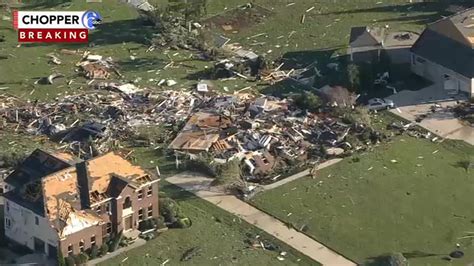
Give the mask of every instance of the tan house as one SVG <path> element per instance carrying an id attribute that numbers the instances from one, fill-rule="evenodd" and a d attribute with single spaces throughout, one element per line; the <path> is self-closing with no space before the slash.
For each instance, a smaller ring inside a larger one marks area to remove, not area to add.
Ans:
<path id="1" fill-rule="evenodd" d="M 108 237 L 120 232 L 130 232 L 138 229 L 139 222 L 150 218 L 159 217 L 158 202 L 158 177 L 147 172 L 138 166 L 132 164 L 118 154 L 110 153 L 85 161 L 78 160 L 67 154 L 50 154 L 40 150 L 36 150 L 12 173 L 4 180 L 8 185 L 9 191 L 4 194 L 5 234 L 8 239 L 25 246 L 36 252 L 47 254 L 50 258 L 56 258 L 59 249 L 65 258 L 66 256 L 83 252 L 95 245 L 100 246 Z"/>
<path id="2" fill-rule="evenodd" d="M 444 18 L 427 26 L 425 30 L 411 49 L 412 55 L 411 68 L 414 73 L 427 79 L 439 85 L 449 94 L 453 94 L 462 93 L 474 98 L 474 9 L 468 9 L 452 16 Z"/>

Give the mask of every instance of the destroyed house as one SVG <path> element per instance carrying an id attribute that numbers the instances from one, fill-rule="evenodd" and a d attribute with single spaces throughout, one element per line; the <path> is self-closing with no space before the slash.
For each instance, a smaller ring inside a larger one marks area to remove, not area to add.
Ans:
<path id="1" fill-rule="evenodd" d="M 63 256 L 76 255 L 89 249 L 94 245 L 100 247 L 107 239 L 120 232 L 131 234 L 137 232 L 139 223 L 147 219 L 158 217 L 158 178 L 146 172 L 115 153 L 110 153 L 85 161 L 78 160 L 67 154 L 51 154 L 38 150 L 30 155 L 6 180 L 7 185 L 12 188 L 4 196 L 5 236 L 13 242 L 23 245 L 36 252 L 45 254 L 54 259 L 58 257 L 58 251 L 62 252 Z"/>
<path id="2" fill-rule="evenodd" d="M 193 153 L 197 153 L 205 151 L 208 152 L 214 144 L 218 145 L 218 143 L 224 130 L 230 128 L 232 125 L 232 121 L 227 117 L 217 114 L 206 112 L 198 112 L 190 118 L 182 130 L 169 146 L 170 149 L 179 151 L 183 151 Z"/>
<path id="3" fill-rule="evenodd" d="M 433 82 L 450 94 L 462 93 L 474 98 L 474 7 L 463 11 L 452 16 L 447 17 L 428 25 L 412 48 L 411 68 L 414 73 L 427 79 Z"/>

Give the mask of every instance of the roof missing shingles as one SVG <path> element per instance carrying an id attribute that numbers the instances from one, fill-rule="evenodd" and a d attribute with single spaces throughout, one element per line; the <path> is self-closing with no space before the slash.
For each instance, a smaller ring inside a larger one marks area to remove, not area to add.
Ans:
<path id="1" fill-rule="evenodd" d="M 41 151 L 37 151 L 29 157 L 34 167 L 42 168 L 44 164 L 57 164 L 70 166 L 50 173 L 52 170 L 35 172 L 34 178 L 30 182 L 15 190 L 8 198 L 23 202 L 30 202 L 29 207 L 34 202 L 41 211 L 36 211 L 46 217 L 58 232 L 60 236 L 64 236 L 101 222 L 100 218 L 90 210 L 90 204 L 83 204 L 89 199 L 93 203 L 118 196 L 127 185 L 136 188 L 150 183 L 156 180 L 156 177 L 146 172 L 140 167 L 134 165 L 122 157 L 114 153 L 109 153 L 84 162 L 73 165 L 66 164 L 62 161 L 76 161 L 73 157 L 66 154 L 56 153 L 54 156 Z"/>

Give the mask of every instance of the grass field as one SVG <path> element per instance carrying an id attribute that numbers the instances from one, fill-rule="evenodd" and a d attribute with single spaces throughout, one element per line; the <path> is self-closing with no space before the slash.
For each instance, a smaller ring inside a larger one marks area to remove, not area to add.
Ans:
<path id="1" fill-rule="evenodd" d="M 100 265 L 159 265 L 169 259 L 168 265 L 279 265 L 315 265 L 315 262 L 304 256 L 291 250 L 285 245 L 247 223 L 211 204 L 193 196 L 189 193 L 181 191 L 176 187 L 163 182 L 161 190 L 179 201 L 184 213 L 191 218 L 193 224 L 191 228 L 185 229 L 173 229 L 165 232 L 141 247 L 124 253 L 117 257 L 109 260 Z M 277 260 L 278 251 L 267 251 L 249 248 L 246 242 L 250 236 L 254 237 L 259 234 L 262 239 L 268 239 L 279 247 L 281 251 L 288 251 L 284 261 Z M 189 261 L 181 262 L 180 260 L 185 251 L 198 246 L 200 252 Z M 129 257 L 123 264 L 122 259 Z"/>
<path id="2" fill-rule="evenodd" d="M 307 234 L 360 263 L 367 262 L 369 258 L 378 256 L 388 252 L 404 252 L 414 265 L 442 265 L 447 263 L 440 258 L 453 251 L 456 243 L 461 243 L 467 257 L 456 262 L 464 265 L 474 260 L 474 241 L 470 239 L 458 240 L 474 229 L 474 211 L 471 198 L 474 192 L 474 170 L 466 171 L 458 163 L 474 155 L 474 147 L 458 142 L 438 144 L 406 137 L 380 147 L 371 153 L 356 157 L 346 159 L 337 165 L 321 170 L 315 179 L 307 177 L 259 195 L 254 199 L 254 204 L 264 210 L 302 230 Z"/>
<path id="3" fill-rule="evenodd" d="M 68 44 L 55 45 L 49 44 L 25 44 L 18 47 L 16 33 L 12 28 L 12 21 L 0 20 L 0 36 L 4 36 L 5 40 L 0 46 L 0 69 L 0 87 L 8 87 L 6 92 L 29 99 L 49 100 L 65 93 L 75 93 L 83 91 L 86 81 L 76 74 L 74 64 L 80 59 L 80 55 L 58 55 L 63 62 L 60 66 L 48 64 L 47 53 L 56 52 L 61 48 L 88 50 L 94 53 L 112 57 L 119 65 L 126 80 L 135 80 L 139 78 L 138 84 L 145 86 L 155 86 L 160 79 L 172 78 L 180 82 L 177 87 L 188 88 L 197 81 L 188 79 L 189 75 L 202 71 L 210 63 L 190 60 L 190 51 L 157 51 L 145 53 L 148 46 L 148 40 L 154 32 L 152 28 L 146 27 L 136 20 L 138 16 L 136 11 L 123 4 L 119 4 L 114 0 L 104 0 L 100 3 L 89 3 L 83 0 L 75 0 L 58 6 L 37 6 L 38 10 L 77 10 L 94 9 L 102 14 L 104 22 L 99 29 L 91 33 L 90 39 L 96 46 Z M 324 1 L 300 0 L 295 5 L 286 6 L 293 1 L 283 0 L 259 0 L 254 2 L 274 12 L 262 23 L 238 30 L 237 33 L 226 33 L 235 42 L 239 42 L 259 53 L 267 54 L 269 58 L 284 56 L 290 60 L 301 62 L 311 62 L 317 59 L 323 62 L 347 45 L 350 28 L 356 25 L 382 25 L 389 24 L 393 30 L 408 30 L 421 31 L 426 23 L 437 19 L 446 12 L 447 3 L 407 4 L 405 0 L 379 1 L 375 0 L 355 1 Z M 207 7 L 207 18 L 248 2 L 241 0 L 229 0 L 225 1 L 209 0 Z M 53 85 L 34 85 L 38 78 L 46 76 L 54 72 L 63 73 L 66 77 Z M 252 85 L 242 81 L 232 81 L 218 84 L 232 89 Z M 176 62 L 176 67 L 162 69 L 171 59 Z M 299 22 L 303 13 L 306 17 L 304 25 Z M 256 38 L 249 38 L 259 33 L 266 33 Z M 74 79 L 72 85 L 67 85 L 67 81 Z M 157 0 L 153 3 L 162 3 L 166 0 Z M 130 55 L 135 56 L 136 60 L 130 60 Z M 315 6 L 310 12 L 305 11 Z"/>

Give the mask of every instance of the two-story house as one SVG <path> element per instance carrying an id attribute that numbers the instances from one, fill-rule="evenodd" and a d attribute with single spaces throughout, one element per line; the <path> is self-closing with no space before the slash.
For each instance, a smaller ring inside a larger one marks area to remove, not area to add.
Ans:
<path id="1" fill-rule="evenodd" d="M 447 17 L 428 25 L 411 49 L 412 55 L 411 68 L 414 73 L 427 79 L 434 82 L 451 94 L 462 93 L 474 98 L 474 7 L 458 13 L 452 16 Z"/>
<path id="2" fill-rule="evenodd" d="M 38 252 L 46 254 L 52 258 L 56 257 L 59 249 L 64 256 L 79 254 L 95 245 L 100 246 L 108 237 L 120 232 L 125 232 L 138 229 L 139 222 L 151 218 L 159 217 L 158 202 L 158 177 L 148 173 L 140 167 L 132 164 L 121 156 L 114 153 L 110 153 L 85 161 L 78 160 L 67 154 L 62 153 L 50 154 L 37 149 L 10 175 L 5 180 L 10 190 L 4 194 L 5 234 L 8 239 Z"/>

